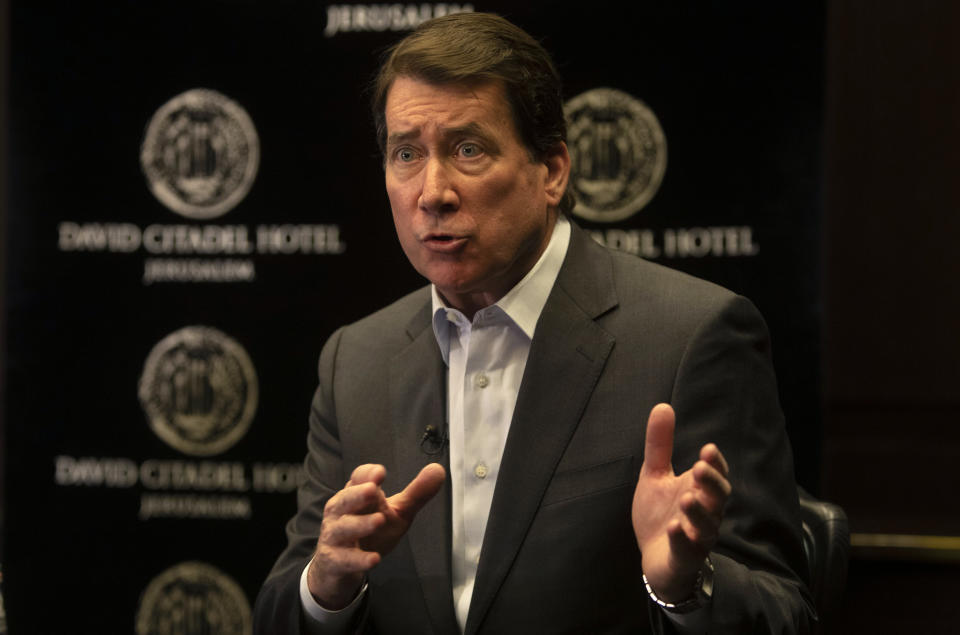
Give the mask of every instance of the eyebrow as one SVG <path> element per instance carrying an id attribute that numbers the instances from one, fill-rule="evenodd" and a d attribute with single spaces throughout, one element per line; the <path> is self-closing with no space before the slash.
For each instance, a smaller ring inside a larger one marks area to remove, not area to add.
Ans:
<path id="1" fill-rule="evenodd" d="M 399 132 L 390 134 L 387 139 L 387 147 L 391 147 L 419 136 L 419 129 L 414 129 L 409 131 Z"/>
<path id="2" fill-rule="evenodd" d="M 481 137 L 488 143 L 495 146 L 491 137 L 480 125 L 474 122 L 472 122 L 459 126 L 445 128 L 441 128 L 441 137 L 453 137 L 465 135 Z M 415 128 L 410 130 L 402 131 L 390 134 L 387 139 L 387 147 L 389 148 L 410 140 L 415 139 L 420 135 L 420 128 Z"/>

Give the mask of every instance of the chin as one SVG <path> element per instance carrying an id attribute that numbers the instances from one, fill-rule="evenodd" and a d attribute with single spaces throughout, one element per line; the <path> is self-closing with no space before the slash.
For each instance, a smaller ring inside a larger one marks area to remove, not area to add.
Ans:
<path id="1" fill-rule="evenodd" d="M 468 278 L 457 272 L 451 271 L 449 266 L 431 266 L 429 265 L 419 270 L 421 274 L 440 289 L 445 289 L 454 293 L 461 293 L 465 287 L 469 287 Z"/>

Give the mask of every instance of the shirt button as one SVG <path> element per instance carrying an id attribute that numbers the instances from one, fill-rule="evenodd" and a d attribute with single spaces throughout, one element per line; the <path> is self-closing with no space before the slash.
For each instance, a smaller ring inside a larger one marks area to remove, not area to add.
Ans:
<path id="1" fill-rule="evenodd" d="M 474 473 L 477 478 L 483 479 L 487 476 L 488 472 L 488 467 L 482 462 L 477 464 L 474 470 Z"/>
<path id="2" fill-rule="evenodd" d="M 479 388 L 484 388 L 488 386 L 490 382 L 489 378 L 482 372 L 481 372 L 476 375 L 475 380 L 475 385 Z"/>

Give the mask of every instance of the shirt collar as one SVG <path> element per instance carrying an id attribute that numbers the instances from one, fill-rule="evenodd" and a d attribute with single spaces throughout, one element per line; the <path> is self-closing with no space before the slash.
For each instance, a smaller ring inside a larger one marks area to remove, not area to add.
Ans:
<path id="1" fill-rule="evenodd" d="M 532 268 L 511 290 L 495 303 L 517 326 L 528 338 L 532 340 L 537 323 L 561 268 L 568 248 L 571 233 L 570 222 L 560 214 L 545 251 Z M 445 305 L 435 286 L 431 285 L 433 329 L 445 363 L 448 364 L 450 329 L 457 320 L 466 320 L 462 313 Z"/>

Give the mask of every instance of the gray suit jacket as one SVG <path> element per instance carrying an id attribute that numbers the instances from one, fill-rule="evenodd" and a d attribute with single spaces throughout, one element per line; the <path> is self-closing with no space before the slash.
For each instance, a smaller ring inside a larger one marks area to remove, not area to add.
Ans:
<path id="1" fill-rule="evenodd" d="M 712 557 L 716 569 L 710 633 L 806 632 L 813 617 L 804 582 L 805 567 L 792 462 L 769 357 L 766 327 L 752 304 L 720 287 L 603 247 L 574 226 L 568 254 L 536 328 L 502 462 L 488 522 L 466 629 L 467 633 L 578 633 L 671 630 L 642 588 L 641 562 L 630 520 L 631 500 L 642 461 L 647 414 L 657 402 L 671 402 L 677 413 L 674 465 L 677 472 L 690 468 L 704 442 L 716 442 L 730 463 L 733 491 Z M 419 446 L 425 425 L 444 423 L 445 368 L 431 326 L 429 289 L 421 289 L 372 315 L 337 331 L 324 347 L 319 364 L 320 384 L 311 409 L 305 484 L 299 491 L 299 512 L 287 525 L 289 544 L 266 581 L 254 610 L 257 633 L 298 632 L 299 576 L 314 550 L 325 500 L 342 487 L 357 464 L 377 462 L 387 466 L 386 494 L 400 490 L 431 459 Z M 449 486 L 445 487 L 417 516 L 405 539 L 369 574 L 369 590 L 358 631 L 385 633 L 457 633 L 451 590 Z"/>

